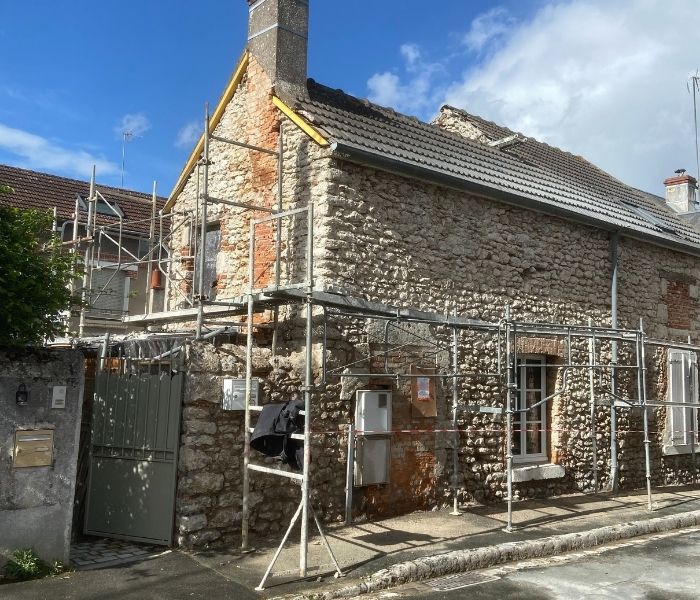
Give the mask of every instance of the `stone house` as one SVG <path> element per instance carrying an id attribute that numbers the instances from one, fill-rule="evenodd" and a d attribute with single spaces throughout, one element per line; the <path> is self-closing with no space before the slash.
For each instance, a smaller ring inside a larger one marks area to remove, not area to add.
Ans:
<path id="1" fill-rule="evenodd" d="M 233 543 L 240 534 L 244 418 L 241 413 L 222 410 L 223 380 L 245 374 L 244 312 L 246 292 L 302 282 L 309 249 L 313 252 L 314 289 L 326 295 L 499 323 L 507 306 L 522 321 L 637 328 L 642 317 L 646 333 L 654 338 L 699 341 L 700 235 L 689 222 L 694 211 L 695 179 L 682 173 L 666 181 L 669 201 L 631 188 L 583 159 L 447 105 L 430 124 L 306 79 L 308 2 L 301 0 L 250 0 L 249 44 L 209 122 L 211 137 L 198 142 L 168 201 L 175 228 L 185 211 L 201 212 L 203 189 L 208 199 L 207 232 L 216 232 L 214 252 L 216 300 L 217 321 L 232 325 L 220 336 L 190 344 L 184 397 L 176 517 L 180 544 Z M 415 411 L 415 380 L 385 374 L 450 373 L 450 358 L 434 346 L 449 342 L 439 325 L 389 326 L 334 312 L 321 325 L 322 309 L 314 311 L 312 502 L 326 521 L 343 520 L 347 429 L 353 420 L 358 389 L 378 389 L 392 393 L 391 438 L 387 482 L 359 487 L 352 502 L 355 516 L 370 518 L 449 504 L 454 476 L 461 502 L 494 502 L 505 498 L 505 438 L 500 414 L 459 413 L 458 472 L 451 468 L 451 385 L 448 379 L 433 378 L 426 394 L 436 403 L 426 414 Z M 597 434 L 589 431 L 588 372 L 577 371 L 565 384 L 562 365 L 573 357 L 586 363 L 586 344 L 572 347 L 547 335 L 519 338 L 518 401 L 524 404 L 560 392 L 552 401 L 533 410 L 513 440 L 517 499 L 593 489 L 592 438 L 597 441 L 600 485 L 634 488 L 644 485 L 644 457 L 639 410 L 611 411 L 609 397 L 596 408 Z M 261 402 L 287 400 L 303 390 L 303 316 L 297 306 L 272 304 L 254 315 L 253 375 L 259 379 Z M 687 483 L 693 478 L 692 451 L 697 431 L 696 411 L 676 413 L 661 406 L 651 410 L 652 484 Z M 648 356 L 647 397 L 696 399 L 697 376 L 693 353 L 660 348 Z M 261 536 L 283 530 L 299 491 L 263 474 L 251 482 L 251 527 Z M 464 332 L 457 361 L 460 371 L 494 371 L 499 342 Z M 192 312 L 178 316 L 179 296 L 193 287 L 191 265 L 173 265 L 168 313 L 147 323 L 175 328 L 192 327 Z M 489 377 L 463 381 L 458 395 L 461 403 L 503 406 L 501 384 Z M 283 221 L 259 221 L 271 211 L 291 211 L 313 204 L 313 239 L 300 212 Z M 620 372 L 617 394 L 635 398 L 634 377 Z M 616 466 L 610 449 L 611 419 L 617 420 Z M 256 227 L 253 265 L 248 260 L 251 227 Z M 611 344 L 600 344 L 600 361 L 610 361 Z M 209 156 L 205 183 L 201 157 L 207 143 Z M 620 364 L 634 360 L 629 351 L 620 349 Z M 330 377 L 321 383 L 324 374 L 354 373 L 357 377 Z M 189 242 L 183 239 L 180 255 L 190 256 Z M 276 238 L 282 255 L 277 267 Z"/>

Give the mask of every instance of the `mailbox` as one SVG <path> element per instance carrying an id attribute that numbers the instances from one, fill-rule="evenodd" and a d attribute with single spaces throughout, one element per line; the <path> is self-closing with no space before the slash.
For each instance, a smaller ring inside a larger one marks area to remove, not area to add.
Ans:
<path id="1" fill-rule="evenodd" d="M 13 458 L 13 467 L 17 468 L 47 466 L 51 466 L 53 462 L 54 434 L 54 430 L 17 430 L 15 434 L 15 438 Z"/>

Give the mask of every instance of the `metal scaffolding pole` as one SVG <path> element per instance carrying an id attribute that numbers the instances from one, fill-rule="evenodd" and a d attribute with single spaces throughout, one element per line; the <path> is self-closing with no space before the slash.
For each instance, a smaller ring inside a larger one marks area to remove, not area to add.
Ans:
<path id="1" fill-rule="evenodd" d="M 598 474 L 597 451 L 597 428 L 596 403 L 594 381 L 594 368 L 596 360 L 596 344 L 595 333 L 589 339 L 589 382 L 590 404 L 590 426 L 592 461 L 592 469 L 594 493 L 598 493 Z M 593 321 L 589 318 L 588 323 L 592 330 Z"/>
<path id="2" fill-rule="evenodd" d="M 204 132 L 203 167 L 203 184 L 201 197 L 202 215 L 200 239 L 199 250 L 200 250 L 199 265 L 198 298 L 198 313 L 196 329 L 196 339 L 201 338 L 204 315 L 204 280 L 206 260 L 207 209 L 208 205 L 208 190 L 209 156 L 210 128 L 209 108 L 207 103 L 205 107 Z"/>
<path id="3" fill-rule="evenodd" d="M 619 478 L 618 452 L 617 415 L 614 398 L 610 405 L 610 472 L 608 485 L 611 492 L 616 492 L 618 488 Z M 610 258 L 612 270 L 611 281 L 611 329 L 618 329 L 618 301 L 619 233 L 615 232 L 611 237 L 611 254 Z M 618 373 L 614 367 L 611 373 L 611 391 L 614 396 L 618 396 Z M 613 367 L 617 365 L 618 359 L 618 340 L 613 340 L 611 350 L 611 362 Z"/>
<path id="4" fill-rule="evenodd" d="M 249 542 L 249 492 L 250 432 L 251 422 L 250 411 L 252 396 L 252 360 L 253 338 L 254 298 L 253 289 L 255 254 L 255 222 L 251 217 L 250 224 L 248 279 L 247 328 L 246 361 L 245 413 L 244 424 L 243 476 L 242 523 L 242 550 L 248 550 Z"/>
<path id="5" fill-rule="evenodd" d="M 155 238 L 155 227 L 157 204 L 157 184 L 154 180 L 153 184 L 152 193 L 151 220 L 149 231 L 149 236 L 148 251 L 147 255 L 150 259 L 147 265 L 147 274 L 146 281 L 147 289 L 145 310 L 146 314 L 150 314 L 153 310 L 154 290 L 151 281 L 153 270 L 153 253 Z"/>
<path id="6" fill-rule="evenodd" d="M 458 413 L 459 391 L 458 387 L 459 379 L 457 375 L 458 367 L 458 332 L 456 328 L 453 328 L 453 346 L 452 350 L 453 356 L 453 369 L 452 404 L 452 427 L 454 431 L 453 438 L 453 449 L 452 453 L 453 467 L 453 509 L 450 515 L 457 516 L 461 514 L 458 505 L 459 481 L 459 455 L 458 448 L 460 437 L 458 430 Z"/>
<path id="7" fill-rule="evenodd" d="M 283 131 L 283 121 L 279 121 L 278 148 L 277 157 L 278 161 L 277 182 L 277 210 L 280 214 L 283 210 L 283 150 L 284 146 Z M 275 287 L 279 288 L 281 280 L 281 231 L 282 221 L 278 219 L 276 222 L 275 253 Z M 275 306 L 273 313 L 273 320 L 272 355 L 275 356 L 277 351 L 278 335 L 279 307 Z"/>
<path id="8" fill-rule="evenodd" d="M 305 416 L 304 439 L 304 462 L 303 467 L 302 494 L 301 534 L 299 571 L 301 577 L 305 577 L 307 570 L 308 546 L 309 497 L 310 487 L 310 461 L 311 457 L 310 438 L 310 433 L 312 418 L 311 406 L 313 383 L 313 298 L 314 278 L 313 269 L 313 204 L 309 204 L 307 230 L 307 279 L 308 289 L 306 303 L 306 339 L 305 362 L 304 403 Z"/>
<path id="9" fill-rule="evenodd" d="M 639 397 L 643 408 L 643 426 L 644 438 L 645 460 L 645 472 L 648 501 L 648 510 L 652 511 L 651 467 L 650 447 L 651 443 L 649 435 L 648 414 L 648 408 L 646 398 L 646 369 L 645 354 L 644 331 L 643 320 L 641 317 L 639 323 L 638 360 L 640 367 L 641 377 L 639 378 L 641 385 L 640 393 Z"/>
<path id="10" fill-rule="evenodd" d="M 513 487 L 513 450 L 512 446 L 513 428 L 513 404 L 515 392 L 517 385 L 515 382 L 515 359 L 512 346 L 514 343 L 513 326 L 511 322 L 511 310 L 510 306 L 506 306 L 505 320 L 506 336 L 506 359 L 507 379 L 505 405 L 506 411 L 506 434 L 507 488 L 507 524 L 505 530 L 507 532 L 513 532 L 512 517 Z"/>
<path id="11" fill-rule="evenodd" d="M 90 241 L 86 248 L 84 258 L 84 268 L 81 298 L 81 304 L 79 320 L 79 337 L 84 337 L 86 314 L 86 309 L 88 290 L 91 285 L 92 277 L 92 253 L 94 250 L 94 242 Z M 94 212 L 96 215 L 95 204 L 95 189 L 96 167 L 93 165 L 92 173 L 90 183 L 90 187 L 88 203 L 88 213 L 86 225 L 86 238 L 91 239 L 94 235 L 94 229 L 92 224 Z"/>

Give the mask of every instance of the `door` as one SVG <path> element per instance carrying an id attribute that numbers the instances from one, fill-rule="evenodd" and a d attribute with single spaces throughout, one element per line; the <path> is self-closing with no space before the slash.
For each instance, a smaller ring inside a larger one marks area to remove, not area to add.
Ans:
<path id="1" fill-rule="evenodd" d="M 131 372 L 124 362 L 118 360 L 116 372 L 100 371 L 96 376 L 91 436 L 90 465 L 84 533 L 166 545 L 172 545 L 181 401 L 184 373 L 168 370 L 157 373 Z"/>

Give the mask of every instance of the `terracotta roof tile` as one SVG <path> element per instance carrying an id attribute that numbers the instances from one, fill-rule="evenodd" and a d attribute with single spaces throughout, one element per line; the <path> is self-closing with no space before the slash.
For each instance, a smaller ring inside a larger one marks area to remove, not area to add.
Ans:
<path id="1" fill-rule="evenodd" d="M 0 183 L 10 185 L 15 191 L 10 194 L 0 194 L 0 205 L 51 210 L 56 207 L 59 221 L 71 220 L 75 209 L 76 196 L 80 195 L 86 199 L 89 195 L 89 182 L 62 177 L 0 164 Z M 152 203 L 151 195 L 133 191 L 101 185 L 96 187 L 108 202 L 117 204 L 124 214 L 124 222 L 133 221 L 125 225 L 125 230 L 133 232 L 145 233 L 149 232 Z M 108 223 L 119 222 L 116 217 L 98 214 L 98 223 Z M 167 198 L 157 197 L 157 209 L 161 210 Z"/>

